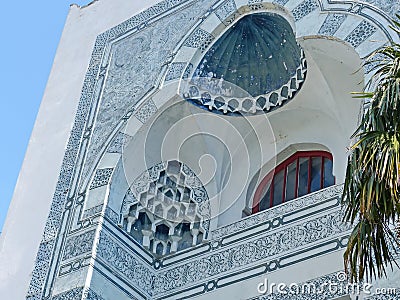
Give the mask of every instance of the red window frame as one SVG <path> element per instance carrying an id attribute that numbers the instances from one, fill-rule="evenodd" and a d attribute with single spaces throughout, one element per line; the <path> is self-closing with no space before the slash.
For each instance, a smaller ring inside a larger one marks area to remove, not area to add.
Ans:
<path id="1" fill-rule="evenodd" d="M 281 203 L 285 203 L 286 192 L 287 172 L 288 166 L 297 160 L 296 167 L 295 194 L 294 198 L 298 198 L 299 168 L 299 164 L 300 158 L 308 158 L 307 194 L 311 192 L 311 180 L 312 158 L 321 158 L 321 168 L 320 189 L 322 189 L 324 185 L 324 171 L 325 159 L 329 159 L 333 164 L 333 157 L 331 153 L 324 151 L 301 151 L 297 152 L 281 163 L 273 170 L 266 175 L 260 183 L 256 190 L 254 195 L 253 202 L 252 213 L 256 213 L 260 211 L 260 203 L 265 194 L 269 190 L 264 190 L 269 182 L 270 184 L 270 203 L 269 208 L 273 207 L 274 193 L 274 179 L 277 174 L 282 171 L 284 172 L 284 176 L 282 194 L 282 199 Z M 335 177 L 334 180 L 335 183 Z"/>

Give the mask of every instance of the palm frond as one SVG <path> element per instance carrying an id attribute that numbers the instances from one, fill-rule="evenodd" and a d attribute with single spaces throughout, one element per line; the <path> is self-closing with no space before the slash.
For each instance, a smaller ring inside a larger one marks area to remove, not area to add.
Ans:
<path id="1" fill-rule="evenodd" d="M 390 249 L 393 243 L 398 243 L 398 239 L 389 229 L 390 224 L 396 222 L 400 215 L 400 173 L 399 169 L 400 165 L 400 45 L 395 43 L 381 48 L 374 52 L 367 60 L 365 65 L 374 65 L 372 79 L 365 85 L 368 92 L 354 93 L 355 98 L 365 98 L 370 99 L 369 107 L 365 112 L 358 127 L 352 136 L 356 141 L 351 148 L 351 152 L 348 159 L 342 202 L 344 206 L 344 221 L 355 225 L 344 254 L 345 269 L 349 272 L 351 282 L 361 280 L 365 277 L 368 279 L 385 276 L 387 266 L 392 266 L 393 258 Z M 400 22 L 394 21 L 394 27 L 400 34 Z"/>

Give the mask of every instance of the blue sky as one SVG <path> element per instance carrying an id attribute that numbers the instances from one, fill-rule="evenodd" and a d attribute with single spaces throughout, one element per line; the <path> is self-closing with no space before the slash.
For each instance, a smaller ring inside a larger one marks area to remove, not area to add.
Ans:
<path id="1" fill-rule="evenodd" d="M 69 9 L 70 3 L 75 3 L 79 5 L 85 5 L 91 2 L 90 0 L 41 0 L 37 1 L 2 1 L 0 16 L 0 30 L 1 42 L 0 53 L 2 69 L 0 73 L 1 101 L 0 136 L 1 140 L 0 155 L 0 162 L 3 169 L 0 175 L 0 232 L 3 226 L 19 172 L 22 164 L 34 123 L 44 91 L 62 31 Z"/>

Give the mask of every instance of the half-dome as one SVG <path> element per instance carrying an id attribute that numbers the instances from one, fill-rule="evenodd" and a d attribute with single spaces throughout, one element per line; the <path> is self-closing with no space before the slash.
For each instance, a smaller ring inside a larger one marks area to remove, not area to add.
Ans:
<path id="1" fill-rule="evenodd" d="M 244 16 L 227 30 L 211 47 L 205 54 L 195 70 L 187 91 L 184 94 L 184 98 L 208 109 L 226 113 L 253 113 L 269 111 L 283 104 L 283 102 L 292 99 L 305 79 L 306 65 L 304 53 L 297 42 L 291 26 L 285 18 L 277 14 L 263 12 Z"/>

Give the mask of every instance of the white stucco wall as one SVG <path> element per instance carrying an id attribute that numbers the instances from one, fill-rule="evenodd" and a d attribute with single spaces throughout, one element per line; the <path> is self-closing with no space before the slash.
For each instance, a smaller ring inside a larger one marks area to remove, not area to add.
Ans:
<path id="1" fill-rule="evenodd" d="M 50 207 L 65 150 L 74 120 L 84 78 L 89 62 L 95 40 L 99 34 L 129 18 L 138 12 L 155 4 L 158 0 L 142 0 L 138 1 L 120 0 L 93 1 L 90 5 L 81 8 L 76 5 L 72 5 L 69 12 L 43 98 L 20 173 L 17 182 L 0 240 L 0 294 L 2 299 L 24 299 L 26 294 L 36 255 Z"/>

